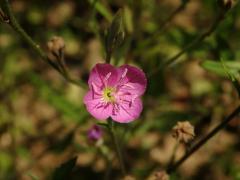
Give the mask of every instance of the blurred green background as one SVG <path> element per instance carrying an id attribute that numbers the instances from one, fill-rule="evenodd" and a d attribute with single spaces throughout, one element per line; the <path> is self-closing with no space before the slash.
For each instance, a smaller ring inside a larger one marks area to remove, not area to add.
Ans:
<path id="1" fill-rule="evenodd" d="M 230 64 L 235 63 L 232 67 L 237 77 L 240 69 L 240 8 L 238 4 L 229 11 L 214 33 L 209 37 L 192 48 L 179 58 L 181 62 L 169 67 L 163 65 L 166 60 L 180 51 L 211 26 L 220 8 L 216 0 L 191 0 L 169 20 L 173 12 L 180 7 L 183 0 L 81 0 L 77 1 L 71 0 L 60 1 L 56 0 L 47 1 L 35 0 L 12 0 L 11 3 L 15 16 L 26 31 L 37 43 L 47 51 L 46 44 L 54 35 L 61 36 L 65 41 L 65 61 L 73 77 L 87 81 L 89 71 L 96 63 L 103 62 L 105 57 L 104 44 L 104 36 L 114 15 L 119 9 L 123 9 L 123 14 L 126 36 L 124 43 L 113 55 L 113 64 L 120 65 L 126 63 L 135 65 L 143 69 L 148 77 L 148 88 L 144 98 L 144 109 L 141 118 L 129 124 L 120 124 L 116 126 L 120 137 L 124 132 L 124 156 L 129 174 L 137 179 L 154 179 L 154 173 L 167 165 L 176 142 L 171 136 L 171 130 L 177 121 L 187 120 L 194 124 L 196 133 L 196 140 L 201 138 L 227 116 L 238 105 L 238 96 L 232 84 L 221 66 L 204 64 L 208 60 L 212 60 L 219 64 L 222 59 Z M 107 168 L 106 156 L 113 157 L 112 144 L 106 131 L 104 135 L 104 142 L 100 147 L 88 142 L 86 133 L 90 126 L 97 123 L 86 111 L 82 100 L 85 90 L 67 82 L 37 55 L 10 26 L 1 21 L 0 28 L 0 175 L 0 180 L 17 179 L 23 180 L 34 179 L 51 179 L 58 166 L 77 156 L 77 162 L 67 179 L 105 179 Z M 240 118 L 235 118 L 231 123 L 181 166 L 177 172 L 172 175 L 170 179 L 219 180 L 240 180 Z M 117 160 L 113 158 L 112 163 L 112 169 L 109 175 L 110 179 L 119 179 L 120 175 Z M 187 147 L 181 145 L 178 149 L 176 158 L 180 157 L 185 151 Z M 157 66 L 160 70 L 152 76 L 149 75 Z"/>

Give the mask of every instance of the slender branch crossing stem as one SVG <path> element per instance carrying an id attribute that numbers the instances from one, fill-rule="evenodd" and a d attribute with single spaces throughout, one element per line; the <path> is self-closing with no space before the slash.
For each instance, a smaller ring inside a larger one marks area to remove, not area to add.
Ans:
<path id="1" fill-rule="evenodd" d="M 195 152 L 201 147 L 210 139 L 226 126 L 230 121 L 240 113 L 240 106 L 238 106 L 226 119 L 217 126 L 208 134 L 194 146 L 178 161 L 167 169 L 167 173 L 170 174 L 173 172 Z"/>

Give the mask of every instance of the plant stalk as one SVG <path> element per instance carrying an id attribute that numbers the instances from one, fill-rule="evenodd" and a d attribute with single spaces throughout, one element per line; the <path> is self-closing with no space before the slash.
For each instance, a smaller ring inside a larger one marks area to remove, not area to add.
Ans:
<path id="1" fill-rule="evenodd" d="M 111 137 L 112 140 L 114 144 L 117 156 L 121 169 L 122 175 L 126 175 L 126 169 L 125 167 L 123 158 L 120 146 L 114 130 L 113 124 L 114 123 L 110 121 L 112 120 L 108 120 L 108 127 Z"/>

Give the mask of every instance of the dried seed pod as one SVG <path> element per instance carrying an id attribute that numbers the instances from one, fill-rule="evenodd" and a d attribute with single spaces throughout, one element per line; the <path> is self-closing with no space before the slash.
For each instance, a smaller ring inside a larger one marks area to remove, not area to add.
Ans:
<path id="1" fill-rule="evenodd" d="M 193 126 L 188 122 L 190 121 L 185 121 L 181 122 L 177 122 L 177 125 L 174 126 L 172 130 L 172 134 L 174 138 L 176 138 L 179 142 L 186 143 L 190 142 L 193 139 L 195 135 L 194 130 L 194 126 Z"/>

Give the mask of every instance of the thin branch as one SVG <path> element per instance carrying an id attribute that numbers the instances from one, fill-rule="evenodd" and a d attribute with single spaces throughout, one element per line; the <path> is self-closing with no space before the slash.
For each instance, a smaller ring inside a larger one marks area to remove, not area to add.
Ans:
<path id="1" fill-rule="evenodd" d="M 172 173 L 183 163 L 195 152 L 200 148 L 210 139 L 215 135 L 221 130 L 232 120 L 240 113 L 240 106 L 238 106 L 226 119 L 217 126 L 207 135 L 194 146 L 178 161 L 167 169 L 167 173 L 170 174 Z"/>
<path id="2" fill-rule="evenodd" d="M 160 28 L 161 28 L 160 31 L 161 32 L 159 32 L 155 35 L 159 35 L 159 33 L 161 33 L 172 20 L 173 19 L 182 11 L 183 11 L 190 0 L 184 0 L 186 1 L 182 1 L 182 3 L 169 15 L 167 19 L 163 20 L 165 21 L 161 23 Z"/>
<path id="3" fill-rule="evenodd" d="M 197 37 L 191 42 L 186 46 L 179 52 L 165 61 L 163 64 L 165 66 L 170 66 L 174 64 L 178 61 L 179 57 L 180 57 L 192 48 L 201 42 L 206 38 L 212 34 L 216 29 L 220 23 L 224 18 L 227 11 L 226 9 L 221 8 L 220 11 L 215 19 L 215 20 L 211 26 L 204 32 Z M 155 74 L 160 70 L 163 68 L 161 67 L 160 66 L 154 69 L 153 69 L 149 75 L 149 77 L 153 76 Z"/>
<path id="4" fill-rule="evenodd" d="M 147 40 L 143 40 L 145 41 L 143 42 L 145 47 L 152 44 L 152 42 L 155 42 L 156 38 L 157 40 L 159 36 L 164 33 L 173 19 L 181 12 L 186 8 L 186 5 L 191 1 L 189 0 L 184 0 L 186 1 L 182 1 L 182 3 L 167 17 L 159 26 L 159 27 L 158 31 L 152 34 L 151 37 L 150 36 Z"/>
<path id="5" fill-rule="evenodd" d="M 86 86 L 86 84 L 85 83 L 80 81 L 81 80 L 75 80 L 65 74 L 62 71 L 56 64 L 49 59 L 46 53 L 42 50 L 38 44 L 34 42 L 34 41 L 25 31 L 20 25 L 14 15 L 11 8 L 8 0 L 3 0 L 1 7 L 3 8 L 1 9 L 5 11 L 3 12 L 5 13 L 1 12 L 1 17 L 3 13 L 5 15 L 5 19 L 7 16 L 8 21 L 5 21 L 28 43 L 41 58 L 41 59 L 47 63 L 54 69 L 58 72 L 69 82 L 81 87 L 85 88 Z"/>
<path id="6" fill-rule="evenodd" d="M 35 43 L 32 39 L 23 29 L 17 21 L 13 13 L 8 0 L 4 0 L 3 3 L 3 9 L 8 17 L 9 17 L 9 23 L 14 30 L 21 35 L 24 40 L 37 52 L 44 61 L 47 61 L 48 57 L 47 56 L 41 49 L 39 45 Z"/>
<path id="7" fill-rule="evenodd" d="M 168 59 L 165 63 L 166 66 L 173 65 L 171 64 L 176 63 L 177 59 L 181 56 L 186 52 L 196 45 L 201 42 L 207 37 L 211 35 L 216 29 L 222 20 L 223 20 L 224 14 L 223 12 L 220 12 L 211 26 L 208 30 L 200 35 L 189 44 L 181 51 L 171 58 Z"/>

